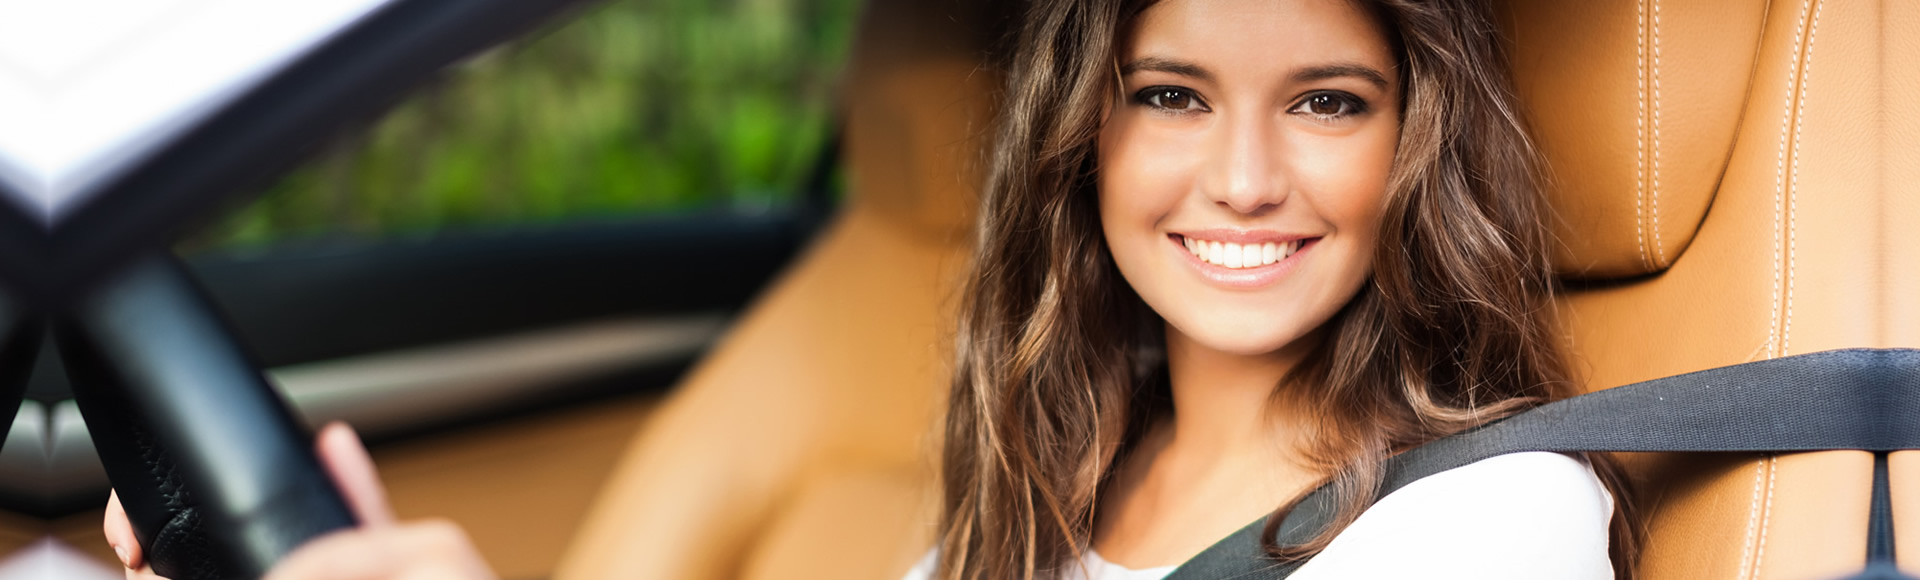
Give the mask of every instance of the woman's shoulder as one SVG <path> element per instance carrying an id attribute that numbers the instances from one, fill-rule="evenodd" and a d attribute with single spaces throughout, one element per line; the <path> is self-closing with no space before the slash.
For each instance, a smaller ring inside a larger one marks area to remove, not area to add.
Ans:
<path id="1" fill-rule="evenodd" d="M 1402 502 L 1414 498 L 1444 495 L 1459 498 L 1506 499 L 1505 504 L 1512 506 L 1533 502 L 1545 502 L 1564 507 L 1582 506 L 1590 508 L 1602 508 L 1611 514 L 1612 498 L 1589 464 L 1583 460 L 1569 455 L 1551 452 L 1522 452 L 1496 456 L 1423 478 L 1390 494 L 1375 506 L 1388 505 L 1397 495 Z"/>
<path id="2" fill-rule="evenodd" d="M 1289 580 L 1316 580 L 1358 577 L 1396 577 L 1500 579 L 1563 578 L 1577 580 L 1609 580 L 1614 578 L 1608 554 L 1608 527 L 1613 511 L 1612 497 L 1589 466 L 1579 459 L 1558 453 L 1530 452 L 1498 456 L 1426 477 L 1385 496 L 1331 542 L 1327 549 L 1304 564 Z M 937 561 L 937 550 L 930 550 L 902 580 L 928 580 Z"/>
<path id="3" fill-rule="evenodd" d="M 1295 580 L 1359 576 L 1380 577 L 1419 576 L 1433 578 L 1437 571 L 1454 571 L 1462 578 L 1587 578 L 1601 580 L 1613 578 L 1608 552 L 1608 531 L 1613 509 L 1612 497 L 1588 464 L 1576 458 L 1556 453 L 1528 452 L 1495 457 L 1423 478 L 1382 498 L 1294 576 Z"/>

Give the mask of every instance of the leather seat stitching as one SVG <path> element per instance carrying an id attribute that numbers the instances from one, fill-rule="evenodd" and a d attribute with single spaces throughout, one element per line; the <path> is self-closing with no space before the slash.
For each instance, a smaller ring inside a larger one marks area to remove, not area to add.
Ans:
<path id="1" fill-rule="evenodd" d="M 1772 305 L 1771 322 L 1769 328 L 1769 346 L 1782 344 L 1782 259 L 1781 228 L 1783 217 L 1783 201 L 1786 185 L 1786 158 L 1789 129 L 1794 120 L 1795 106 L 1794 100 L 1801 63 L 1803 43 L 1810 0 L 1803 0 L 1790 47 L 1781 128 L 1776 161 L 1776 189 L 1774 201 Z M 1742 556 L 1741 578 L 1749 579 L 1757 576 L 1766 538 L 1764 514 L 1769 516 L 1774 479 L 1770 469 L 1772 458 L 1760 461 L 1759 468 L 1769 475 L 1763 479 L 1756 471 L 1754 499 L 1750 509 L 1748 523 L 1749 527 Z M 1764 507 L 1760 504 L 1762 484 L 1766 489 L 1767 502 Z"/>
<path id="2" fill-rule="evenodd" d="M 1767 472 L 1765 502 L 1760 508 L 1762 514 L 1759 527 L 1756 551 L 1752 566 L 1754 578 L 1759 577 L 1765 552 L 1770 524 L 1771 509 L 1773 501 L 1777 471 L 1777 457 L 1768 457 L 1763 460 Z"/>
<path id="3" fill-rule="evenodd" d="M 1646 194 L 1646 73 L 1646 17 L 1645 0 L 1637 0 L 1636 5 L 1636 90 L 1635 223 L 1636 233 L 1635 240 L 1640 260 L 1645 268 L 1650 271 L 1654 269 L 1647 246 L 1645 219 L 1643 207 Z"/>
<path id="4" fill-rule="evenodd" d="M 1785 189 L 1785 217 L 1787 233 L 1784 310 L 1780 354 L 1786 357 L 1790 346 L 1797 240 L 1797 182 L 1807 86 L 1819 20 L 1824 7 L 1824 1 L 1814 0 L 1811 24 L 1807 24 L 1807 4 L 1803 3 L 1799 22 L 1805 25 L 1805 37 L 1800 37 L 1801 25 L 1796 25 L 1796 41 L 1799 45 L 1794 66 L 1790 68 L 1788 98 L 1792 104 L 1788 112 L 1793 124 L 1791 155 L 1791 171 Z M 1766 545 L 1770 530 L 1770 521 L 1777 471 L 1777 457 L 1766 458 L 1768 476 L 1766 483 L 1767 490 L 1752 568 L 1757 578 L 1763 564 Z M 1779 234 L 1779 201 L 1776 197 L 1776 252 L 1781 251 L 1777 242 Z"/>
<path id="5" fill-rule="evenodd" d="M 1782 301 L 1783 281 L 1781 236 L 1786 175 L 1786 155 L 1792 119 L 1796 79 L 1799 73 L 1801 44 L 1805 30 L 1809 0 L 1803 0 L 1801 10 L 1796 22 L 1791 48 L 1786 90 L 1784 97 L 1781 130 L 1777 149 L 1772 250 L 1772 285 L 1769 336 L 1769 359 L 1777 356 L 1780 351 L 1775 349 L 1781 345 Z"/>
<path id="6" fill-rule="evenodd" d="M 1661 146 L 1661 39 L 1661 10 L 1659 0 L 1652 0 L 1652 89 L 1653 93 L 1651 122 L 1652 128 L 1652 159 L 1650 165 L 1651 189 L 1648 197 L 1651 209 L 1651 220 L 1649 228 L 1652 236 L 1652 245 L 1655 254 L 1654 263 L 1656 267 L 1664 268 L 1668 265 L 1661 236 L 1661 226 L 1659 198 L 1660 194 Z"/>
<path id="7" fill-rule="evenodd" d="M 1814 53 L 1814 45 L 1821 16 L 1824 6 L 1824 0 L 1816 1 L 1812 22 L 1805 41 L 1803 62 L 1801 67 L 1795 116 L 1794 141 L 1792 156 L 1792 172 L 1788 194 L 1787 293 L 1785 303 L 1785 327 L 1782 338 L 1782 355 L 1786 354 L 1790 345 L 1793 314 L 1793 307 L 1797 278 L 1797 180 L 1799 173 L 1802 128 L 1804 124 L 1808 87 Z"/>
<path id="8" fill-rule="evenodd" d="M 1756 470 L 1754 474 L 1754 482 L 1746 531 L 1742 544 L 1743 551 L 1741 555 L 1738 578 L 1742 580 L 1751 580 L 1754 570 L 1751 565 L 1756 545 L 1756 535 L 1760 525 L 1763 473 L 1766 464 L 1764 460 L 1756 462 Z"/>

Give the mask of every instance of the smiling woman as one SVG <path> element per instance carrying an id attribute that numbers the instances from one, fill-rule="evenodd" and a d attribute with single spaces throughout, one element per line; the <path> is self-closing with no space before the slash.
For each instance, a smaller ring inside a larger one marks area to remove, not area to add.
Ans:
<path id="1" fill-rule="evenodd" d="M 1256 529 L 1265 555 L 1300 566 L 1293 577 L 1601 578 L 1630 575 L 1635 543 L 1615 466 L 1608 457 L 1530 453 L 1489 460 L 1430 477 L 1373 503 L 1385 457 L 1574 393 L 1550 307 L 1552 281 L 1535 153 L 1521 121 L 1486 3 L 1469 0 L 1420 2 L 1056 0 L 1033 4 L 1011 67 L 1009 95 L 990 161 L 975 268 L 961 322 L 946 434 L 942 537 L 909 578 L 1159 578 L 1243 527 Z M 1336 492 L 1331 525 L 1303 544 L 1279 544 L 1276 527 L 1305 493 L 1324 485 Z"/>

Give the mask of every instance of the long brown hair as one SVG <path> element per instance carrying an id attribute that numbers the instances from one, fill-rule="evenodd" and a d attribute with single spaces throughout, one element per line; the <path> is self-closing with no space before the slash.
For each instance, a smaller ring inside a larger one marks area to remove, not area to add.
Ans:
<path id="1" fill-rule="evenodd" d="M 1166 410 L 1167 383 L 1161 322 L 1121 277 L 1102 239 L 1094 175 L 1102 114 L 1119 92 L 1114 70 L 1120 40 L 1151 0 L 1037 0 L 1031 4 L 1010 63 L 1004 106 L 990 153 L 973 268 L 956 337 L 957 358 L 946 426 L 939 567 L 942 578 L 1053 578 L 1089 546 L 1099 491 L 1153 416 Z M 1316 554 L 1369 506 L 1382 480 L 1382 463 L 1393 453 L 1576 393 L 1552 311 L 1554 287 L 1538 158 L 1514 97 L 1498 34 L 1484 0 L 1374 0 L 1365 3 L 1393 40 L 1404 97 L 1401 131 L 1372 278 L 1332 321 L 1315 354 L 1286 378 L 1319 418 L 1308 447 L 1339 500 L 1332 526 L 1302 545 L 1274 545 L 1275 527 L 1291 505 L 1279 506 L 1263 537 L 1271 556 L 1294 560 Z M 1588 457 L 1617 500 L 1611 548 L 1617 575 L 1631 578 L 1636 546 L 1623 478 L 1610 456 Z"/>

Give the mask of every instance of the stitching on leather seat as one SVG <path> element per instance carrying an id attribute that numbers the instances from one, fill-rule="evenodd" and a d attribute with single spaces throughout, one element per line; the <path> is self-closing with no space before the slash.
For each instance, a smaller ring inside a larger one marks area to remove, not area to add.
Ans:
<path id="1" fill-rule="evenodd" d="M 1659 197 L 1660 193 L 1661 143 L 1660 123 L 1661 87 L 1660 77 L 1661 65 L 1661 12 L 1659 0 L 1652 0 L 1652 86 L 1653 96 L 1651 104 L 1652 112 L 1651 116 L 1652 154 L 1650 165 L 1651 189 L 1648 196 L 1651 209 L 1651 220 L 1649 228 L 1652 234 L 1652 246 L 1654 250 L 1654 263 L 1656 267 L 1664 268 L 1668 265 L 1661 236 L 1661 227 Z"/>
<path id="2" fill-rule="evenodd" d="M 1818 25 L 1824 8 L 1824 0 L 1816 1 L 1812 20 L 1803 49 L 1804 55 L 1800 70 L 1794 126 L 1794 142 L 1792 154 L 1792 171 L 1788 192 L 1787 222 L 1788 228 L 1787 264 L 1787 292 L 1785 302 L 1785 328 L 1782 334 L 1782 355 L 1786 354 L 1790 346 L 1794 299 L 1797 277 L 1797 179 L 1799 174 L 1802 126 L 1804 126 L 1805 108 Z"/>
<path id="3" fill-rule="evenodd" d="M 1758 579 L 1764 558 L 1770 524 L 1771 509 L 1773 502 L 1777 469 L 1777 456 L 1771 456 L 1764 459 L 1763 463 L 1767 471 L 1765 502 L 1760 508 L 1761 516 L 1756 542 L 1757 546 L 1752 565 L 1752 576 Z"/>
<path id="4" fill-rule="evenodd" d="M 1756 569 L 1752 566 L 1756 542 L 1756 538 L 1760 524 L 1763 474 L 1766 464 L 1765 459 L 1756 462 L 1753 489 L 1746 532 L 1744 536 L 1738 575 L 1739 580 L 1751 580 Z"/>
<path id="5" fill-rule="evenodd" d="M 1782 298 L 1783 284 L 1781 235 L 1783 215 L 1783 206 L 1786 183 L 1786 157 L 1789 132 L 1793 119 L 1795 90 L 1800 70 L 1803 34 L 1806 30 L 1809 0 L 1803 0 L 1792 41 L 1787 79 L 1786 93 L 1783 100 L 1783 112 L 1780 136 L 1777 149 L 1776 186 L 1774 201 L 1773 241 L 1772 246 L 1773 270 L 1769 338 L 1769 358 L 1777 357 L 1779 352 L 1771 347 L 1782 347 Z"/>
<path id="6" fill-rule="evenodd" d="M 1789 53 L 1793 59 L 1788 70 L 1788 82 L 1780 145 L 1777 162 L 1774 235 L 1776 316 L 1781 322 L 1776 328 L 1779 332 L 1780 356 L 1786 356 L 1790 343 L 1793 292 L 1795 277 L 1795 251 L 1797 247 L 1797 181 L 1807 85 L 1818 22 L 1824 7 L 1824 1 L 1803 1 L 1795 31 L 1794 50 Z M 1769 535 L 1771 509 L 1777 471 L 1777 457 L 1769 457 L 1763 462 L 1767 470 L 1765 503 L 1754 541 L 1756 545 L 1751 567 L 1752 577 L 1758 577 L 1764 558 L 1766 542 Z M 1782 280 L 1780 235 L 1783 216 L 1786 225 L 1785 276 Z M 1789 175 L 1787 160 L 1788 121 L 1792 124 L 1791 171 Z M 1782 282 L 1785 286 L 1784 305 L 1781 296 Z M 1808 12 L 1811 6 L 1813 19 L 1809 25 Z"/>
<path id="7" fill-rule="evenodd" d="M 1793 124 L 1793 138 L 1791 172 L 1787 186 L 1786 220 L 1788 237 L 1786 250 L 1787 288 L 1785 299 L 1784 328 L 1781 334 L 1781 355 L 1788 354 L 1791 336 L 1792 308 L 1796 278 L 1797 238 L 1797 179 L 1799 174 L 1800 154 L 1808 89 L 1819 22 L 1824 9 L 1824 0 L 1814 0 L 1813 15 L 1802 45 L 1797 77 L 1797 91 L 1790 90 L 1789 96 L 1797 95 L 1792 112 Z M 1754 575 L 1758 575 L 1763 563 L 1777 471 L 1777 456 L 1766 459 L 1768 469 L 1766 501 L 1757 540 L 1758 544 L 1753 564 Z M 1805 22 L 1804 3 L 1801 22 Z"/>
<path id="8" fill-rule="evenodd" d="M 1646 111 L 1647 107 L 1646 90 L 1647 81 L 1646 58 L 1646 0 L 1636 0 L 1636 139 L 1635 210 L 1636 244 L 1640 260 L 1648 271 L 1655 269 L 1647 248 L 1645 219 L 1643 207 L 1646 194 Z"/>

